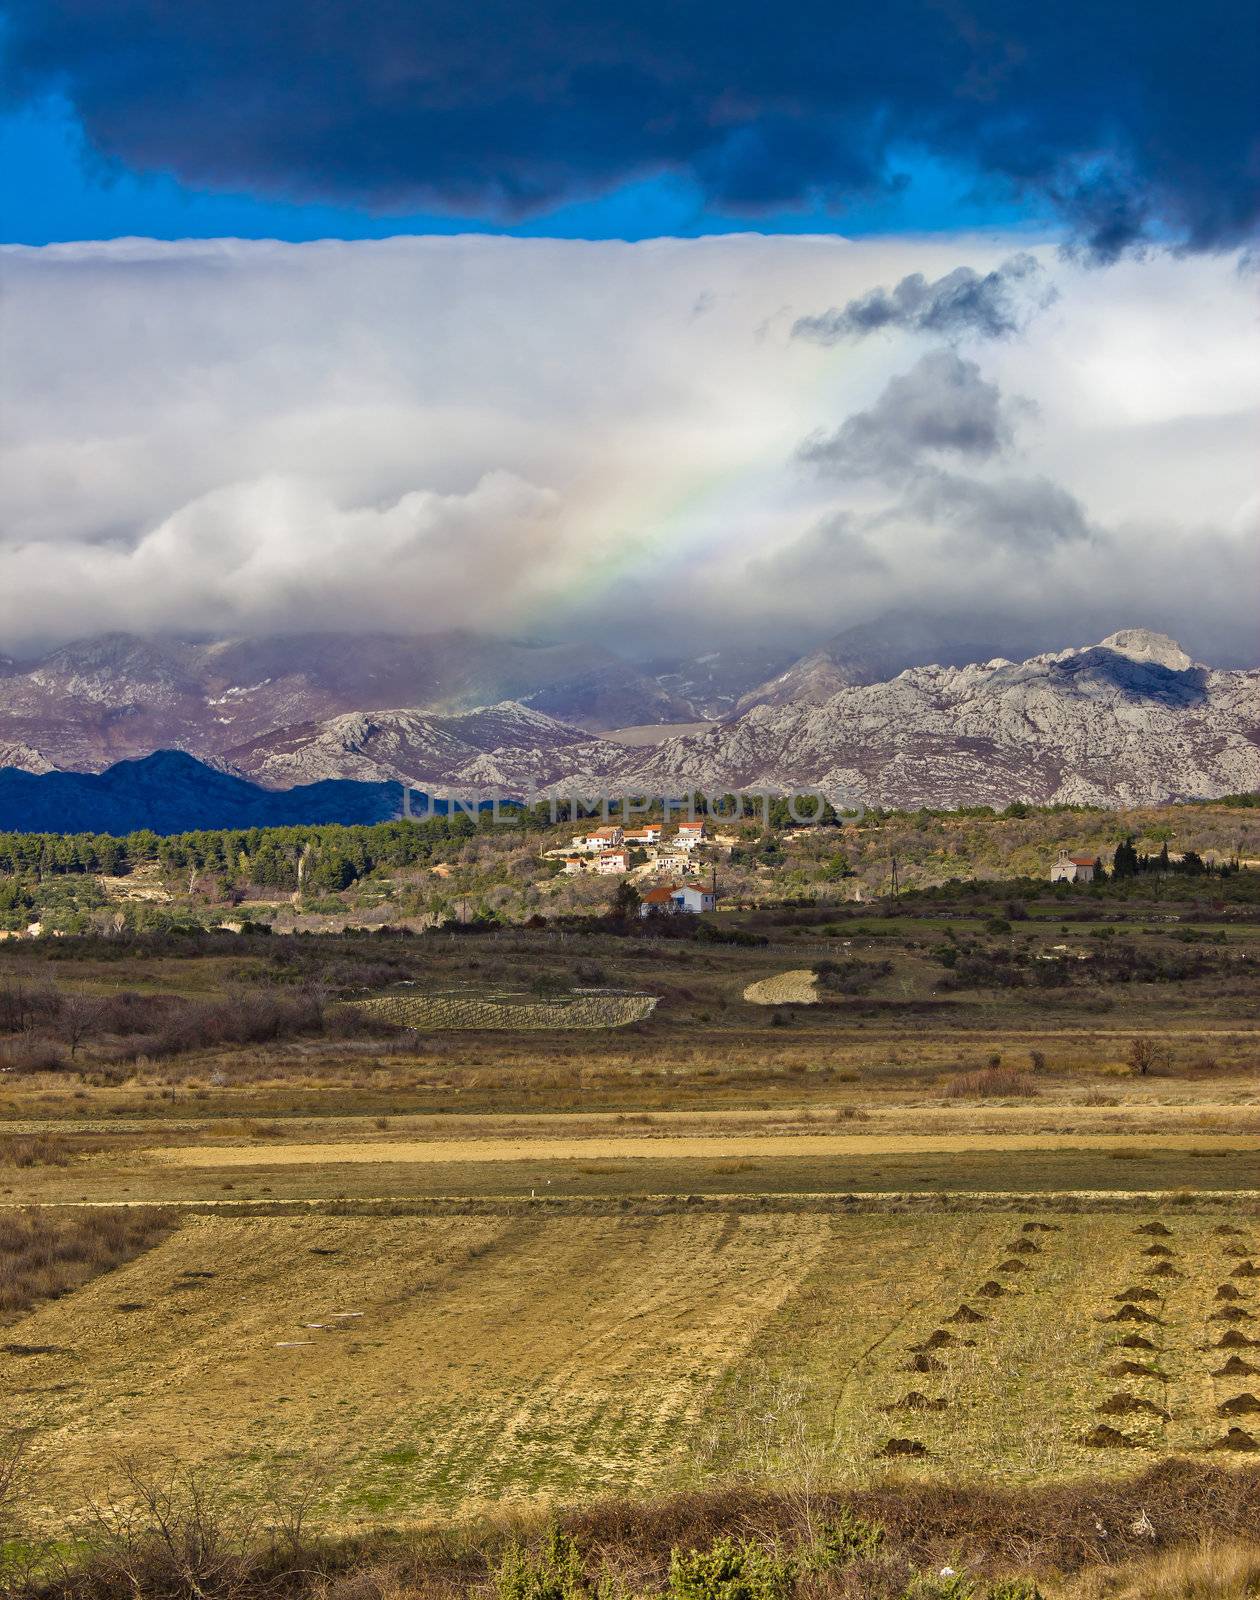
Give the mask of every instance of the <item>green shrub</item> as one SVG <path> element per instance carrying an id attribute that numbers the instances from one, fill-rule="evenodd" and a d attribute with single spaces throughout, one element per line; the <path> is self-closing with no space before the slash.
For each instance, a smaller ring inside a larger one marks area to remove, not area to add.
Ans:
<path id="1" fill-rule="evenodd" d="M 1001 1581 L 990 1586 L 988 1592 L 988 1600 L 1045 1600 L 1044 1595 L 1032 1580 L 1019 1579 Z"/>
<path id="2" fill-rule="evenodd" d="M 728 1537 L 721 1537 L 706 1551 L 672 1552 L 668 1591 L 672 1600 L 785 1600 L 792 1590 L 793 1576 L 791 1564 L 773 1551 L 753 1541 L 737 1542 Z"/>
<path id="3" fill-rule="evenodd" d="M 820 1568 L 834 1568 L 859 1560 L 870 1560 L 878 1555 L 885 1538 L 885 1531 L 882 1526 L 855 1515 L 849 1508 L 844 1507 L 834 1521 L 823 1526 L 811 1552 L 811 1561 Z"/>
<path id="4" fill-rule="evenodd" d="M 866 995 L 877 981 L 891 974 L 893 970 L 892 963 L 887 960 L 868 962 L 851 959 L 842 963 L 826 960 L 819 961 L 814 968 L 820 987 L 833 993 L 858 996 Z"/>
<path id="5" fill-rule="evenodd" d="M 904 1592 L 901 1600 L 978 1600 L 977 1592 L 971 1581 L 961 1574 L 952 1574 L 946 1577 L 931 1577 L 921 1576 L 915 1579 Z"/>
<path id="6" fill-rule="evenodd" d="M 495 1590 L 498 1600 L 588 1600 L 590 1589 L 586 1580 L 580 1553 L 574 1539 L 554 1527 L 541 1550 L 531 1550 L 516 1543 L 507 1549 L 495 1574 Z"/>
<path id="7" fill-rule="evenodd" d="M 972 1582 L 961 1574 L 952 1574 L 945 1577 L 929 1577 L 923 1576 L 916 1578 L 904 1592 L 902 1600 L 978 1600 L 977 1592 Z"/>

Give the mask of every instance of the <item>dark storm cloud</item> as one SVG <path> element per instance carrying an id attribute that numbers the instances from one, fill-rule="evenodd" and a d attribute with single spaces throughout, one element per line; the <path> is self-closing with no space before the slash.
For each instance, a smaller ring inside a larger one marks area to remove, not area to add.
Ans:
<path id="1" fill-rule="evenodd" d="M 1044 555 L 1057 545 L 1090 540 L 1094 535 L 1081 503 L 1061 486 L 1044 477 L 980 480 L 928 468 L 917 473 L 910 483 L 901 508 L 902 515 L 933 525 L 950 535 L 956 543 L 981 548 L 1001 547 L 1028 556 Z"/>
<path id="2" fill-rule="evenodd" d="M 889 572 L 889 564 L 868 535 L 879 529 L 879 519 L 838 510 L 823 516 L 802 535 L 780 551 L 749 561 L 746 571 L 750 580 L 774 590 L 790 587 L 809 591 L 840 577 L 875 577 Z"/>
<path id="3" fill-rule="evenodd" d="M 872 406 L 849 417 L 835 432 L 810 435 L 797 451 L 797 459 L 834 478 L 876 480 L 895 492 L 895 499 L 878 509 L 856 513 L 845 510 L 832 512 L 767 565 L 762 575 L 770 582 L 797 582 L 813 562 L 822 574 L 840 565 L 852 577 L 868 568 L 862 556 L 927 534 L 936 546 L 972 557 L 1003 554 L 1038 563 L 1058 547 L 1098 539 L 1079 500 L 1049 477 L 971 476 L 942 465 L 946 459 L 981 468 L 1003 455 L 1013 441 L 1013 419 L 1029 403 L 1005 400 L 997 386 L 983 378 L 977 365 L 946 349 L 926 354 L 909 371 L 890 380 Z"/>
<path id="4" fill-rule="evenodd" d="M 1152 202 L 1139 181 L 1121 171 L 1107 170 L 1073 175 L 1066 184 L 1053 190 L 1055 203 L 1068 223 L 1074 244 L 1068 248 L 1094 265 L 1109 265 L 1132 248 L 1140 248 L 1153 231 Z"/>
<path id="5" fill-rule="evenodd" d="M 1015 333 L 1023 324 L 1030 302 L 1045 305 L 1053 296 L 1053 290 L 1035 287 L 1043 271 L 1033 255 L 1020 253 L 984 275 L 964 265 L 930 283 L 921 273 L 911 273 L 889 290 L 880 286 L 838 308 L 796 320 L 792 330 L 793 336 L 828 346 L 890 328 L 953 338 L 972 336 L 998 338 Z"/>
<path id="6" fill-rule="evenodd" d="M 656 173 L 690 176 L 713 206 L 747 215 L 798 205 L 843 207 L 852 197 L 889 192 L 907 181 L 898 157 L 917 150 L 962 167 L 1000 191 L 1059 207 L 1087 256 L 1106 261 L 1152 234 L 1196 249 L 1229 246 L 1250 236 L 1260 211 L 1255 166 L 1259 31 L 1246 0 L 1158 0 L 1154 5 L 1028 5 L 1022 0 L 896 0 L 875 9 L 802 0 L 789 16 L 756 0 L 653 0 L 613 7 L 552 0 L 525 8 L 505 0 L 380 0 L 368 7 L 355 0 L 185 0 L 9 0 L 6 30 L 7 88 L 20 96 L 55 89 L 70 98 L 97 150 L 143 170 L 169 171 L 193 184 L 290 197 L 333 198 L 384 209 L 434 205 L 457 212 L 515 217 Z"/>
<path id="7" fill-rule="evenodd" d="M 909 372 L 891 379 L 872 408 L 852 415 L 835 432 L 810 435 L 799 448 L 798 458 L 831 475 L 899 481 L 915 468 L 925 453 L 948 453 L 978 461 L 997 455 L 1011 440 L 1011 422 L 998 387 L 982 378 L 977 365 L 947 350 L 926 354 Z"/>

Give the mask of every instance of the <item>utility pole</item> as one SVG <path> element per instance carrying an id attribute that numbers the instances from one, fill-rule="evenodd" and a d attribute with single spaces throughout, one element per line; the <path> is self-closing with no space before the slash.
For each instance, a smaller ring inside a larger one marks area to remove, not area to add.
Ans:
<path id="1" fill-rule="evenodd" d="M 898 895 L 898 865 L 897 858 L 893 856 L 891 862 L 891 890 L 892 896 L 895 900 Z"/>

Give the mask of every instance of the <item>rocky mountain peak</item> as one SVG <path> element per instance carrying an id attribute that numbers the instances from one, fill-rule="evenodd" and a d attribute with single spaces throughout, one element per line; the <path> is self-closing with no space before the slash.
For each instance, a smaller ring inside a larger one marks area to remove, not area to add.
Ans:
<path id="1" fill-rule="evenodd" d="M 1175 672 L 1189 671 L 1195 664 L 1191 657 L 1170 636 L 1143 628 L 1131 628 L 1117 631 L 1101 641 L 1101 648 L 1112 650 L 1133 660 L 1153 663 Z"/>

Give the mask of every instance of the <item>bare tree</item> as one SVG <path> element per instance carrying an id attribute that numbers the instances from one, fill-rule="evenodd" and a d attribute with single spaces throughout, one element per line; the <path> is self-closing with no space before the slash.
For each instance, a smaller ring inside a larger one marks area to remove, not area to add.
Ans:
<path id="1" fill-rule="evenodd" d="M 301 1460 L 294 1462 L 275 1463 L 266 1476 L 261 1497 L 266 1510 L 270 1537 L 290 1563 L 295 1563 L 301 1559 L 318 1523 L 322 1503 L 331 1475 L 329 1464 L 321 1460 Z"/>
<path id="2" fill-rule="evenodd" d="M 1135 1075 L 1145 1076 L 1157 1065 L 1161 1058 L 1161 1052 L 1155 1040 L 1147 1036 L 1140 1036 L 1132 1039 L 1129 1044 L 1128 1057 L 1131 1069 Z"/>
<path id="3" fill-rule="evenodd" d="M 22 1474 L 29 1441 L 29 1431 L 13 1428 L 0 1433 L 0 1543 L 11 1532 L 23 1482 Z"/>
<path id="4" fill-rule="evenodd" d="M 79 992 L 64 996 L 59 1015 L 60 1032 L 69 1046 L 72 1061 L 77 1055 L 78 1048 L 91 1031 L 97 1017 L 98 1007 L 92 998 Z"/>
<path id="5" fill-rule="evenodd" d="M 135 1596 L 174 1595 L 194 1600 L 231 1600 L 249 1590 L 257 1530 L 253 1517 L 216 1486 L 203 1471 L 181 1465 L 146 1474 L 133 1460 L 119 1463 L 124 1490 L 89 1503 L 88 1512 L 94 1554 L 106 1570 L 114 1574 L 119 1588 Z"/>

